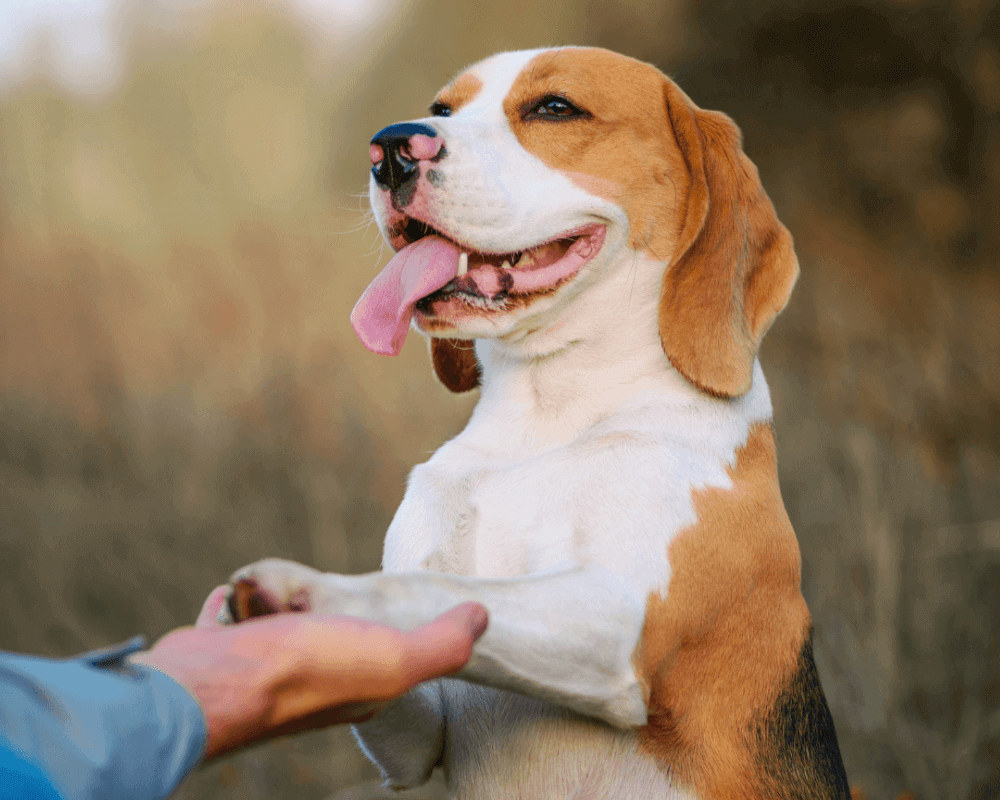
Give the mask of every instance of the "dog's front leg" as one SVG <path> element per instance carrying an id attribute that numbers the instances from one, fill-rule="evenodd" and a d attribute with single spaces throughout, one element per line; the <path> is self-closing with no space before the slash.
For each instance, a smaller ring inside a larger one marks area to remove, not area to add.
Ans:
<path id="1" fill-rule="evenodd" d="M 394 574 L 380 572 L 357 576 L 325 574 L 292 562 L 270 558 L 239 571 L 231 580 L 254 586 L 283 603 L 291 597 L 315 610 L 366 618 L 408 630 L 428 622 L 453 606 L 472 599 L 484 604 L 490 613 L 489 628 L 476 644 L 470 661 L 455 677 L 496 688 L 511 690 L 560 704 L 618 727 L 635 727 L 646 723 L 646 699 L 633 665 L 644 622 L 645 598 L 603 567 L 580 567 L 557 572 L 506 579 L 484 579 L 430 572 Z M 432 719 L 434 706 L 425 696 L 416 705 L 425 719 Z M 410 724 L 404 718 L 401 730 Z"/>

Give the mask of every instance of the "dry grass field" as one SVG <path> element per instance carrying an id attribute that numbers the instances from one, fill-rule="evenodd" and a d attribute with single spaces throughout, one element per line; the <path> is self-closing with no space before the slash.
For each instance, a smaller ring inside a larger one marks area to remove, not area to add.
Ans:
<path id="1" fill-rule="evenodd" d="M 168 36 L 153 30 L 151 5 L 136 4 L 125 29 L 127 68 L 123 81 L 107 93 L 78 98 L 40 75 L 9 86 L 0 97 L 0 607 L 0 648 L 62 655 L 190 622 L 204 596 L 233 569 L 265 555 L 281 555 L 342 573 L 377 569 L 383 532 L 401 496 L 407 470 L 462 426 L 474 398 L 456 399 L 435 383 L 419 336 L 394 360 L 366 352 L 348 327 L 347 312 L 387 256 L 365 214 L 368 138 L 383 124 L 420 115 L 435 90 L 461 66 L 499 49 L 562 43 L 600 44 L 655 63 L 673 75 L 698 103 L 734 116 L 782 218 L 795 235 L 803 278 L 761 353 L 775 400 L 783 494 L 804 551 L 803 587 L 814 616 L 817 656 L 851 779 L 871 800 L 1000 798 L 1000 7 L 983 0 L 801 0 L 637 2 L 606 7 L 595 0 L 472 5 L 453 0 L 406 0 L 371 31 L 334 41 L 317 35 L 282 5 L 219 6 Z M 373 772 L 343 729 L 265 745 L 198 770 L 177 794 L 183 798 L 371 799 Z"/>

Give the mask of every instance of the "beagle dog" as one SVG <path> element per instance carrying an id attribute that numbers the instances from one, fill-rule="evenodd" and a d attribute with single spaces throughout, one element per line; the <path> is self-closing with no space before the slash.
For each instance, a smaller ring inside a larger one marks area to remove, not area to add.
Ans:
<path id="1" fill-rule="evenodd" d="M 465 430 L 412 472 L 404 499 L 386 535 L 383 571 L 363 576 L 327 575 L 291 562 L 269 559 L 233 576 L 232 615 L 305 606 L 413 628 L 466 599 L 485 603 L 491 620 L 468 665 L 451 678 L 423 684 L 356 727 L 357 738 L 392 788 L 416 787 L 442 765 L 452 796 L 463 800 L 605 798 L 849 798 L 849 791 L 833 724 L 812 657 L 810 616 L 800 591 L 800 552 L 779 491 L 769 391 L 756 356 L 762 338 L 788 299 L 799 272 L 790 234 L 779 221 L 729 117 L 698 108 L 676 84 L 652 66 L 600 49 L 566 47 L 495 55 L 465 70 L 436 96 L 427 119 L 387 126 L 371 142 L 370 201 L 382 233 L 397 253 L 356 304 L 351 320 L 364 345 L 378 353 L 397 354 L 411 325 L 429 337 L 435 372 L 456 393 L 479 387 L 480 398 Z"/>

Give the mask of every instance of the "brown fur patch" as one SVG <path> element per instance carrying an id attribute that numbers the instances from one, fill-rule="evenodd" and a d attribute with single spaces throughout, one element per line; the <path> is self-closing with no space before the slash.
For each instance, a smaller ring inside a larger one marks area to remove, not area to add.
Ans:
<path id="1" fill-rule="evenodd" d="M 539 54 L 521 71 L 504 100 L 503 108 L 513 131 L 523 147 L 588 191 L 618 204 L 627 212 L 631 226 L 629 242 L 633 248 L 649 250 L 657 259 L 666 260 L 674 250 L 680 227 L 672 223 L 688 192 L 686 167 L 673 139 L 662 100 L 664 75 L 650 65 L 598 48 L 564 48 Z M 590 115 L 583 119 L 524 120 L 523 109 L 548 94 L 563 96 Z"/>
<path id="2" fill-rule="evenodd" d="M 698 387 L 715 396 L 732 397 L 745 393 L 750 387 L 754 359 L 763 336 L 788 299 L 799 272 L 790 234 L 779 221 L 760 182 L 756 168 L 742 152 L 739 129 L 726 115 L 698 110 L 678 87 L 666 79 L 664 94 L 675 140 L 686 163 L 690 184 L 679 242 L 663 280 L 659 312 L 659 327 L 662 345 L 675 368 Z"/>
<path id="3" fill-rule="evenodd" d="M 482 88 L 481 79 L 467 72 L 462 74 L 440 91 L 435 98 L 435 102 L 445 104 L 454 112 L 474 100 Z"/>
<path id="4" fill-rule="evenodd" d="M 469 391 L 479 386 L 481 382 L 481 373 L 475 353 L 473 340 L 432 338 L 430 342 L 432 360 L 435 372 L 440 381 L 452 392 L 459 393 Z"/>
<path id="5" fill-rule="evenodd" d="M 662 346 L 675 368 L 699 388 L 715 396 L 734 397 L 749 390 L 754 359 L 762 337 L 787 300 L 799 271 L 789 233 L 778 221 L 751 162 L 742 153 L 738 128 L 723 114 L 699 110 L 677 86 L 654 67 L 603 49 L 564 48 L 540 54 L 522 70 L 504 101 L 505 114 L 521 145 L 585 190 L 622 206 L 630 221 L 629 244 L 669 263 L 662 286 L 659 323 Z M 588 114 L 577 118 L 525 119 L 525 110 L 550 93 L 565 98 Z"/>
<path id="6" fill-rule="evenodd" d="M 650 690 L 649 722 L 639 733 L 643 748 L 704 797 L 772 798 L 786 796 L 771 791 L 784 778 L 767 775 L 766 764 L 780 763 L 780 753 L 762 756 L 759 730 L 800 668 L 801 653 L 809 635 L 809 615 L 800 591 L 800 557 L 797 541 L 785 511 L 778 485 L 773 434 L 769 424 L 756 424 L 739 452 L 736 465 L 728 470 L 733 483 L 732 489 L 710 488 L 693 492 L 698 521 L 675 539 L 668 551 L 672 572 L 666 598 L 653 594 L 648 600 L 645 628 L 636 656 L 637 669 Z M 778 751 L 787 746 L 780 737 L 769 737 L 767 747 Z"/>

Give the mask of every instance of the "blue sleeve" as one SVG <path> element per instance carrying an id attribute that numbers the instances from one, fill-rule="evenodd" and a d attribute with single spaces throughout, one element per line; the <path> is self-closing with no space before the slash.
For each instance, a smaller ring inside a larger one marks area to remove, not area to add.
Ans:
<path id="1" fill-rule="evenodd" d="M 172 679 L 152 668 L 130 665 L 124 657 L 142 647 L 140 641 L 70 660 L 55 660 L 0 652 L 0 800 L 33 796 L 19 792 L 7 793 L 4 783 L 14 787 L 17 780 L 29 781 L 37 768 L 46 776 L 63 800 L 161 800 L 169 795 L 202 757 L 206 741 L 205 718 L 194 697 Z M 39 792 L 37 798 L 53 797 Z M 10 779 L 4 780 L 4 766 Z"/>
<path id="2" fill-rule="evenodd" d="M 37 763 L 22 753 L 17 752 L 0 742 L 0 800 L 61 800 L 45 773 Z"/>

